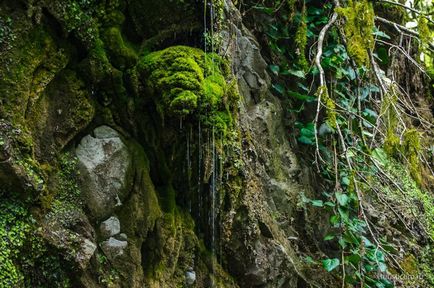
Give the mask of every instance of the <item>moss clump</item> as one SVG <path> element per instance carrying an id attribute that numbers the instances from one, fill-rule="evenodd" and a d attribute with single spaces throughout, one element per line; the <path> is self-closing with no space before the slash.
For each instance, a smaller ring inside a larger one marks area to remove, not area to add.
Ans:
<path id="1" fill-rule="evenodd" d="M 306 16 L 305 7 L 303 7 L 303 14 L 300 22 L 296 32 L 295 39 L 296 49 L 297 47 L 296 53 L 298 56 L 298 63 L 303 70 L 307 71 L 309 67 L 309 64 L 306 58 L 305 53 L 306 48 L 307 44 L 307 31 L 308 33 Z"/>
<path id="2" fill-rule="evenodd" d="M 422 179 L 420 165 L 419 156 L 418 154 L 421 149 L 420 139 L 421 137 L 419 132 L 415 129 L 410 129 L 404 133 L 402 149 L 403 150 L 403 154 L 407 157 L 409 169 L 411 175 L 419 185 L 422 183 Z"/>
<path id="3" fill-rule="evenodd" d="M 329 127 L 333 129 L 336 129 L 337 125 L 337 118 L 336 105 L 332 98 L 329 95 L 326 87 L 324 86 L 323 86 L 318 88 L 317 95 L 322 95 L 322 100 L 321 100 L 324 104 L 326 108 L 326 122 Z"/>
<path id="4" fill-rule="evenodd" d="M 398 122 L 398 118 L 395 105 L 396 105 L 398 99 L 398 95 L 395 89 L 397 89 L 392 86 L 389 90 L 387 94 L 386 94 L 382 103 L 381 110 L 381 115 L 383 115 L 384 122 L 386 127 L 386 137 L 384 143 L 384 149 L 388 155 L 392 156 L 397 154 L 399 150 L 400 140 L 398 136 L 396 135 L 395 131 L 397 127 Z"/>
<path id="5" fill-rule="evenodd" d="M 356 1 L 349 0 L 346 8 L 337 8 L 336 12 L 345 17 L 346 21 L 344 30 L 347 40 L 347 47 L 349 55 L 354 58 L 355 62 L 360 66 L 369 64 L 369 56 L 368 51 L 374 49 L 374 39 L 372 34 L 374 26 L 374 11 L 371 3 L 366 0 Z"/>
<path id="6" fill-rule="evenodd" d="M 431 39 L 432 39 L 430 30 L 428 26 L 428 21 L 425 17 L 421 16 L 418 19 L 418 30 L 420 37 L 422 47 L 426 48 L 431 41 Z"/>
<path id="7" fill-rule="evenodd" d="M 239 94 L 230 83 L 231 77 L 227 62 L 214 53 L 206 54 L 199 49 L 183 46 L 175 46 L 166 49 L 148 54 L 139 62 L 138 69 L 142 79 L 147 79 L 146 84 L 160 114 L 174 117 L 194 117 L 206 115 L 210 123 L 218 123 L 218 129 L 225 131 L 227 126 L 231 124 L 231 113 L 234 109 Z"/>
<path id="8" fill-rule="evenodd" d="M 124 40 L 121 33 L 120 29 L 117 27 L 112 27 L 107 29 L 103 33 L 102 38 L 108 49 L 110 53 L 109 55 L 114 66 L 119 69 L 123 70 L 132 66 L 137 62 L 137 56 L 134 50 L 127 45 Z"/>

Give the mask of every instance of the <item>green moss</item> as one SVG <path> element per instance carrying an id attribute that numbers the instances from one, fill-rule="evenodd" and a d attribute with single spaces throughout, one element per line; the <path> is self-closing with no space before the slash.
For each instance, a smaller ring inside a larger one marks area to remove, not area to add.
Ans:
<path id="1" fill-rule="evenodd" d="M 296 32 L 294 42 L 295 40 L 296 48 L 297 48 L 296 53 L 298 56 L 297 60 L 300 67 L 304 69 L 303 70 L 307 71 L 309 67 L 309 64 L 306 58 L 305 53 L 306 48 L 307 44 L 307 31 L 308 33 L 305 7 L 303 7 L 302 16 L 301 22 L 300 22 Z"/>
<path id="2" fill-rule="evenodd" d="M 434 238 L 434 204 L 430 192 L 422 190 L 412 176 L 403 165 L 394 160 L 391 159 L 388 165 L 386 165 L 385 170 L 394 182 L 402 188 L 397 190 L 394 186 L 383 186 L 385 194 L 388 200 L 398 204 L 399 212 L 403 214 L 405 219 L 413 219 L 415 216 L 423 226 L 430 237 Z"/>
<path id="3" fill-rule="evenodd" d="M 420 37 L 421 45 L 423 49 L 426 49 L 427 48 L 429 43 L 432 43 L 432 38 L 430 29 L 428 26 L 428 21 L 425 17 L 421 16 L 418 19 L 418 30 Z"/>
<path id="4" fill-rule="evenodd" d="M 162 117 L 166 116 L 173 117 L 196 117 L 206 114 L 210 124 L 216 124 L 218 129 L 224 131 L 231 123 L 231 114 L 236 106 L 238 94 L 233 85 L 228 63 L 216 54 L 206 54 L 201 50 L 184 46 L 175 46 L 163 50 L 151 53 L 143 57 L 139 63 L 138 69 L 142 79 L 147 79 L 146 84 Z"/>
<path id="5" fill-rule="evenodd" d="M 419 185 L 422 184 L 421 167 L 420 169 L 419 153 L 421 150 L 421 145 L 420 140 L 421 136 L 419 132 L 415 129 L 408 129 L 404 134 L 402 148 L 401 148 L 403 153 L 406 157 L 408 161 L 408 166 L 411 174 L 413 178 Z"/>
<path id="6" fill-rule="evenodd" d="M 326 121 L 327 125 L 331 128 L 336 129 L 337 125 L 336 119 L 337 119 L 336 105 L 332 98 L 331 99 L 329 95 L 326 86 L 319 87 L 317 94 L 318 95 L 322 94 L 321 95 L 322 99 L 321 100 L 324 104 L 326 108 Z"/>
<path id="7" fill-rule="evenodd" d="M 110 53 L 110 57 L 111 61 L 116 68 L 123 70 L 128 68 L 134 65 L 137 61 L 137 56 L 135 52 L 132 48 L 127 45 L 123 38 L 119 27 L 111 27 L 106 29 L 105 29 L 102 35 L 103 40 Z"/>
<path id="8" fill-rule="evenodd" d="M 374 11 L 372 5 L 372 3 L 367 0 L 357 1 L 349 0 L 346 8 L 337 8 L 336 12 L 345 17 L 346 21 L 344 29 L 347 40 L 347 47 L 349 55 L 354 58 L 355 62 L 360 66 L 364 65 L 368 66 L 370 61 L 368 51 L 373 49 L 375 42 L 372 34 L 374 26 Z"/>
<path id="9" fill-rule="evenodd" d="M 395 105 L 396 105 L 398 98 L 398 94 L 395 89 L 397 89 L 392 86 L 384 97 L 381 108 L 381 114 L 384 120 L 386 132 L 386 136 L 384 142 L 384 149 L 388 155 L 392 156 L 396 156 L 398 154 L 400 145 L 400 140 L 396 133 L 397 126 L 398 122 L 398 118 Z"/>
<path id="10" fill-rule="evenodd" d="M 15 202 L 8 202 L 10 201 L 0 203 L 0 264 L 0 287 L 16 287 L 22 285 L 24 278 L 23 273 L 16 264 L 17 259 L 19 256 L 19 251 L 24 245 L 27 235 L 31 231 L 31 227 L 27 212 L 22 206 Z"/>

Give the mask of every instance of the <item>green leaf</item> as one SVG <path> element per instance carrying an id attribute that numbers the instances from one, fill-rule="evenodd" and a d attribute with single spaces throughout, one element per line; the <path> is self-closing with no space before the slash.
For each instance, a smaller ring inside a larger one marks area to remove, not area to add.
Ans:
<path id="1" fill-rule="evenodd" d="M 301 136 L 297 138 L 298 141 L 303 144 L 309 145 L 313 145 L 315 143 L 311 140 L 312 139 L 305 136 Z"/>
<path id="2" fill-rule="evenodd" d="M 339 216 L 337 215 L 332 215 L 329 220 L 331 225 L 335 226 L 336 225 L 339 223 Z"/>
<path id="3" fill-rule="evenodd" d="M 349 197 L 345 194 L 338 192 L 335 193 L 335 195 L 337 200 L 339 204 L 339 205 L 343 206 L 347 206 L 347 205 L 349 201 Z"/>
<path id="4" fill-rule="evenodd" d="M 280 67 L 277 65 L 269 65 L 269 67 L 272 73 L 276 75 L 277 76 L 278 76 L 280 71 Z"/>
<path id="5" fill-rule="evenodd" d="M 324 241 L 328 241 L 334 239 L 335 237 L 335 235 L 329 234 L 324 237 Z"/>
<path id="6" fill-rule="evenodd" d="M 283 85 L 281 84 L 273 84 L 272 87 L 275 91 L 281 95 L 284 95 L 285 91 L 285 89 Z"/>
<path id="7" fill-rule="evenodd" d="M 330 272 L 336 268 L 340 265 L 340 262 L 338 258 L 334 258 L 332 259 L 328 259 L 322 260 L 323 266 L 326 270 L 328 272 Z"/>
<path id="8" fill-rule="evenodd" d="M 349 186 L 350 182 L 350 179 L 346 176 L 345 176 L 341 178 L 341 184 L 345 186 Z"/>
<path id="9" fill-rule="evenodd" d="M 323 207 L 324 205 L 323 201 L 321 200 L 311 200 L 311 204 L 316 207 Z"/>
<path id="10" fill-rule="evenodd" d="M 328 201 L 323 204 L 326 206 L 331 207 L 335 207 L 335 203 Z"/>
<path id="11" fill-rule="evenodd" d="M 350 255 L 346 257 L 345 256 L 346 260 L 347 260 L 354 265 L 358 265 L 361 260 L 361 256 L 358 254 L 355 253 Z"/>
<path id="12" fill-rule="evenodd" d="M 297 70 L 289 69 L 286 71 L 290 74 L 299 78 L 305 78 L 305 72 L 301 70 Z"/>
<path id="13" fill-rule="evenodd" d="M 386 152 L 381 148 L 375 148 L 372 153 L 372 158 L 377 161 L 377 162 L 383 166 L 387 165 L 388 161 Z"/>

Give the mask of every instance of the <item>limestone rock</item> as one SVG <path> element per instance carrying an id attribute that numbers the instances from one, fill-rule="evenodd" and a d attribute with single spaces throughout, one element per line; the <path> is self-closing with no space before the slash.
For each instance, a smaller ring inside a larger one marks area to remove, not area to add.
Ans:
<path id="1" fill-rule="evenodd" d="M 82 191 L 86 203 L 93 217 L 98 219 L 102 219 L 110 216 L 116 207 L 121 205 L 121 202 L 125 197 L 131 186 L 130 174 L 132 162 L 127 146 L 123 142 L 118 132 L 107 126 L 101 126 L 94 130 L 95 137 L 91 135 L 85 136 L 81 141 L 76 150 L 76 154 L 79 159 Z"/>
<path id="2" fill-rule="evenodd" d="M 102 238 L 106 239 L 112 236 L 116 235 L 120 233 L 120 222 L 118 218 L 114 216 L 111 216 L 111 217 L 104 221 L 100 224 L 100 233 Z"/>
<path id="3" fill-rule="evenodd" d="M 187 271 L 185 274 L 186 280 L 186 284 L 189 285 L 193 285 L 195 283 L 196 279 L 196 275 L 195 271 Z"/>
<path id="4" fill-rule="evenodd" d="M 109 238 L 109 239 L 101 243 L 101 248 L 107 257 L 111 260 L 113 260 L 118 257 L 124 255 L 124 251 L 127 247 L 129 242 L 125 241 L 121 241 L 116 239 L 112 237 Z"/>

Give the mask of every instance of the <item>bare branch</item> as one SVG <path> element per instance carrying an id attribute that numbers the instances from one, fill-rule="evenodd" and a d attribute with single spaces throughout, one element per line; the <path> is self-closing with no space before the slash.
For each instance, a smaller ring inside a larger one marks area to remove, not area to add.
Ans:
<path id="1" fill-rule="evenodd" d="M 321 159 L 319 148 L 318 133 L 317 128 L 320 110 L 322 94 L 325 92 L 327 93 L 327 89 L 324 69 L 322 68 L 321 63 L 321 59 L 323 51 L 323 44 L 325 36 L 327 32 L 337 19 L 338 15 L 337 12 L 333 12 L 332 16 L 329 20 L 327 24 L 322 28 L 319 34 L 317 45 L 317 53 L 315 59 L 315 63 L 319 71 L 320 77 L 320 87 L 318 95 L 317 104 L 316 115 L 314 121 L 314 130 L 316 147 L 315 158 L 317 159 Z M 318 166 L 318 161 L 316 161 L 316 162 Z M 337 5 L 339 3 L 336 1 Z"/>
<path id="2" fill-rule="evenodd" d="M 411 29 L 405 27 L 394 22 L 378 16 L 375 16 L 375 20 L 377 20 L 380 22 L 393 26 L 398 32 L 402 33 L 402 31 L 403 31 L 413 36 L 420 38 L 420 37 L 419 33 Z M 430 49 L 434 51 L 434 44 L 430 43 L 428 43 Z"/>
<path id="3" fill-rule="evenodd" d="M 405 5 L 398 2 L 391 1 L 387 0 L 380 0 L 379 2 L 387 3 L 393 5 L 399 6 L 411 11 L 417 14 L 422 16 L 432 23 L 434 23 L 434 21 L 430 19 L 427 15 L 420 11 L 411 7 Z"/>

